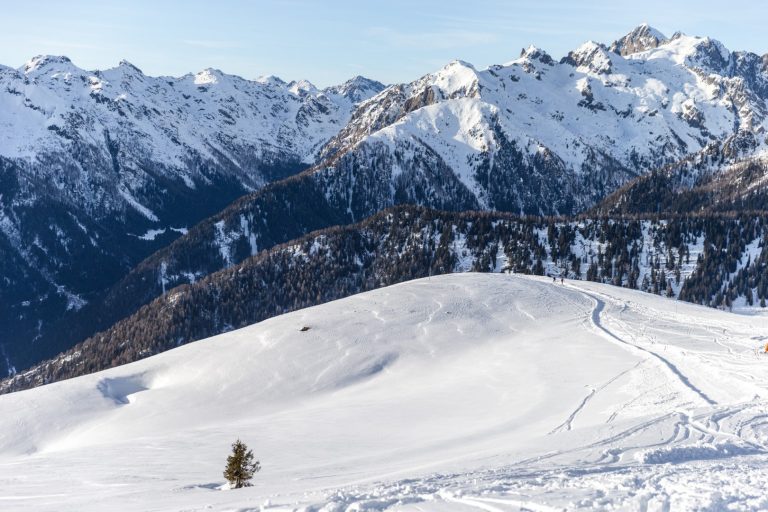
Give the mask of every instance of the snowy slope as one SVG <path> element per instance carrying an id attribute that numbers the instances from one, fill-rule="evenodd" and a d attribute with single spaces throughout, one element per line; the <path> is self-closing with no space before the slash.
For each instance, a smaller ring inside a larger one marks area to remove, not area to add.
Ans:
<path id="1" fill-rule="evenodd" d="M 413 207 L 391 208 L 358 224 L 321 230 L 250 257 L 251 241 L 226 234 L 220 238 L 227 243 L 207 248 L 213 262 L 227 259 L 238 263 L 223 270 L 185 266 L 191 261 L 206 261 L 194 245 L 176 247 L 153 266 L 147 265 L 117 286 L 104 305 L 115 323 L 65 351 L 0 382 L 0 393 L 17 391 L 126 364 L 189 343 L 289 312 L 408 280 L 451 272 L 515 272 L 523 274 L 545 275 L 605 283 L 728 310 L 765 315 L 768 298 L 768 217 L 719 218 L 706 216 L 696 218 L 657 220 L 589 220 L 557 222 L 471 212 L 458 214 Z M 155 299 L 141 308 L 143 296 L 131 295 L 147 289 L 146 282 L 154 282 Z M 77 332 L 77 323 L 69 322 L 66 329 Z M 134 310 L 125 307 L 133 300 Z M 193 278 L 211 273 L 204 279 Z"/>
<path id="2" fill-rule="evenodd" d="M 274 509 L 377 510 L 390 507 L 402 510 L 542 510 L 611 508 L 692 509 L 706 506 L 756 510 L 768 506 L 762 487 L 768 472 L 766 358 L 754 351 L 768 340 L 768 326 L 756 319 L 669 301 L 643 293 L 583 282 L 553 284 L 550 280 L 503 275 L 461 274 L 410 282 L 285 315 L 126 366 L 0 398 L 0 500 L 3 510 L 244 510 Z M 251 489 L 221 492 L 224 457 L 236 436 L 250 444 L 264 466 Z"/>

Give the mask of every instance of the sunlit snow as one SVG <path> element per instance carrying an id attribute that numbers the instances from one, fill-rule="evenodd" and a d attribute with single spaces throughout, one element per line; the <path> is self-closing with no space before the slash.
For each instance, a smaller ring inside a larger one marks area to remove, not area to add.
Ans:
<path id="1" fill-rule="evenodd" d="M 417 280 L 281 316 L 125 366 L 0 398 L 0 509 L 48 511 L 161 510 L 384 510 L 533 510 L 590 509 L 671 510 L 714 508 L 757 510 L 768 507 L 764 486 L 768 472 L 768 357 L 761 352 L 768 338 L 765 316 L 742 316 L 604 285 L 500 274 L 468 273 Z M 222 490 L 224 459 L 237 436 L 252 448 L 264 467 L 250 489 Z"/>

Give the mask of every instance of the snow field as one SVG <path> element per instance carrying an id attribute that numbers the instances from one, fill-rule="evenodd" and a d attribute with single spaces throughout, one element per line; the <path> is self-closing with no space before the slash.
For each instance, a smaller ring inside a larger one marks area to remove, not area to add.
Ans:
<path id="1" fill-rule="evenodd" d="M 705 508 L 758 510 L 768 506 L 763 490 L 768 464 L 768 387 L 767 358 L 755 352 L 768 338 L 768 325 L 763 318 L 740 316 L 605 285 L 573 281 L 560 286 L 545 278 L 467 273 L 412 281 L 292 313 L 192 344 L 125 366 L 0 398 L 0 509 L 5 510 L 328 510 L 534 510 L 593 509 L 680 510 Z M 246 442 L 263 464 L 252 488 L 222 492 L 224 459 L 237 436 Z"/>

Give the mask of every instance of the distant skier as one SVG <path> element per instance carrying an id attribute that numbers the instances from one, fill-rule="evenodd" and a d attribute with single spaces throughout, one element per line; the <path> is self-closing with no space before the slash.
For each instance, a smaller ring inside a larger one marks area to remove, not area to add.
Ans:
<path id="1" fill-rule="evenodd" d="M 565 277 L 561 276 L 561 285 L 564 284 L 564 278 Z"/>
<path id="2" fill-rule="evenodd" d="M 552 277 L 553 281 L 553 283 L 556 283 L 556 276 L 553 275 Z"/>

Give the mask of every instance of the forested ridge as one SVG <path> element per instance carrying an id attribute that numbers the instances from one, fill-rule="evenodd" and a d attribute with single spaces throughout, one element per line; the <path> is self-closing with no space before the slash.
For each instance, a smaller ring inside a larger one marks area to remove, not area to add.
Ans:
<path id="1" fill-rule="evenodd" d="M 192 341 L 234 329 L 277 315 L 391 284 L 442 273 L 467 271 L 527 273 L 597 281 L 641 290 L 715 307 L 764 307 L 768 296 L 768 252 L 762 250 L 768 240 L 768 215 L 735 213 L 645 218 L 559 220 L 483 212 L 445 212 L 410 206 L 391 208 L 356 224 L 324 229 L 261 252 L 233 266 L 172 289 L 129 316 L 64 353 L 0 384 L 0 390 L 8 392 L 85 374 L 144 358 Z"/>

